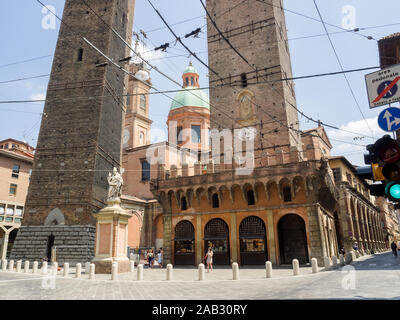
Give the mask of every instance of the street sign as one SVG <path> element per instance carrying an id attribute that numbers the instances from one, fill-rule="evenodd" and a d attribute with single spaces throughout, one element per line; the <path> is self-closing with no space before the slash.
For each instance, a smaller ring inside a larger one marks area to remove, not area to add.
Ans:
<path id="1" fill-rule="evenodd" d="M 387 108 L 380 113 L 378 117 L 378 124 L 381 129 L 388 132 L 392 132 L 397 130 L 400 129 L 400 110 L 399 108 L 389 107 L 391 108 Z"/>
<path id="2" fill-rule="evenodd" d="M 381 106 L 390 104 L 395 102 L 400 101 L 400 64 L 398 64 L 367 75 L 365 76 L 369 100 L 370 108 L 373 108 Z"/>

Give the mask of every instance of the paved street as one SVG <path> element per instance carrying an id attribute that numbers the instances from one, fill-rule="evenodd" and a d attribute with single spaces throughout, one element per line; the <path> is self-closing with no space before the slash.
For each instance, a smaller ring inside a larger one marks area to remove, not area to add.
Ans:
<path id="1" fill-rule="evenodd" d="M 96 275 L 96 280 L 89 280 L 87 275 L 83 274 L 81 279 L 74 279 L 71 269 L 71 277 L 65 278 L 59 274 L 56 279 L 35 274 L 27 274 L 12 272 L 0 272 L 0 299 L 15 299 L 19 300 L 38 299 L 100 299 L 145 300 L 157 299 L 168 300 L 178 299 L 183 300 L 202 299 L 206 300 L 223 299 L 317 299 L 400 299 L 400 257 L 395 259 L 390 252 L 370 256 L 363 256 L 350 266 L 330 271 L 322 271 L 317 274 L 312 274 L 310 268 L 301 268 L 300 276 L 293 276 L 291 269 L 284 269 L 274 270 L 273 278 L 265 279 L 265 269 L 246 268 L 240 270 L 240 281 L 233 281 L 231 269 L 216 269 L 211 273 L 206 273 L 206 281 L 197 281 L 197 269 L 174 269 L 174 281 L 165 281 L 166 269 L 144 269 L 144 281 L 136 281 L 136 271 L 132 273 L 120 274 L 118 281 L 110 281 L 110 275 Z"/>

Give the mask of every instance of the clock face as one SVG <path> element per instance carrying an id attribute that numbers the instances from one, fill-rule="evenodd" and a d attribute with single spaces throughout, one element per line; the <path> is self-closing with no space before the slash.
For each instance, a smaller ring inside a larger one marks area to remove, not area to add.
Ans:
<path id="1" fill-rule="evenodd" d="M 124 129 L 123 136 L 123 143 L 124 147 L 128 142 L 130 137 L 129 131 L 128 129 Z"/>

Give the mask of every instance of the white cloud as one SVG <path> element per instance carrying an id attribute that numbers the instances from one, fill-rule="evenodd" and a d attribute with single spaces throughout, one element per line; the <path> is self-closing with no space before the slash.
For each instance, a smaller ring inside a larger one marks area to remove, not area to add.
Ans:
<path id="1" fill-rule="evenodd" d="M 159 50 L 155 51 L 153 46 L 139 42 L 137 47 L 137 51 L 142 58 L 148 61 L 153 65 L 159 65 L 162 60 L 159 59 L 162 58 L 165 56 L 165 52 L 162 52 L 162 50 Z M 136 61 L 141 62 L 141 59 L 137 57 L 136 56 L 132 50 L 131 52 L 132 58 L 131 63 L 136 62 Z M 136 49 L 135 42 L 133 42 L 132 46 Z"/>
<path id="2" fill-rule="evenodd" d="M 42 92 L 43 93 L 36 93 L 32 94 L 30 98 L 32 99 L 30 100 L 45 100 L 46 98 L 46 94 Z"/>
<path id="3" fill-rule="evenodd" d="M 351 121 L 339 128 L 342 130 L 336 130 L 327 128 L 327 132 L 328 136 L 331 140 L 332 146 L 333 144 L 332 155 L 338 156 L 342 155 L 344 156 L 353 163 L 357 165 L 365 165 L 364 163 L 363 154 L 367 152 L 365 145 L 372 144 L 379 138 L 388 133 L 380 129 L 377 122 L 377 118 L 370 118 L 363 120 Z M 339 140 L 341 141 L 334 141 Z"/>

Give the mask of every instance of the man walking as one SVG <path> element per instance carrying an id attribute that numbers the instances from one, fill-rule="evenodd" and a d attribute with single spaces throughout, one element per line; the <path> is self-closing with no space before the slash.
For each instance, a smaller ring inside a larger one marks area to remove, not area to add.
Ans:
<path id="1" fill-rule="evenodd" d="M 391 244 L 391 248 L 395 257 L 397 257 L 397 249 L 398 251 L 397 245 L 394 239 L 393 242 Z"/>

